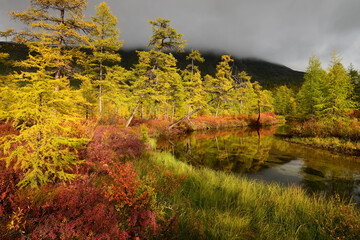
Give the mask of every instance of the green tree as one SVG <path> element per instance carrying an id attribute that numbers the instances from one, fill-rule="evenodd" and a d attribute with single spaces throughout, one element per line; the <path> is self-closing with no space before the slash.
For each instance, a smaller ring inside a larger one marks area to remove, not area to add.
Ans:
<path id="1" fill-rule="evenodd" d="M 120 32 L 116 27 L 118 23 L 117 19 L 111 12 L 109 8 L 105 2 L 101 3 L 95 7 L 96 12 L 96 16 L 91 18 L 94 23 L 98 26 L 96 31 L 93 31 L 90 36 L 91 43 L 95 49 L 92 59 L 93 63 L 97 66 L 96 70 L 98 75 L 98 80 L 95 84 L 99 90 L 99 113 L 101 117 L 103 114 L 103 82 L 106 74 L 104 64 L 108 63 L 114 63 L 122 61 L 118 53 L 115 53 L 122 47 L 122 41 L 118 40 Z M 113 92 L 114 88 L 108 88 L 108 92 Z M 113 85 L 109 82 L 104 85 Z M 122 72 L 123 72 L 123 69 L 118 69 Z M 107 78 L 108 80 L 111 78 Z"/>
<path id="2" fill-rule="evenodd" d="M 159 19 L 148 21 L 152 27 L 153 34 L 150 38 L 148 46 L 153 48 L 149 53 L 139 53 L 139 64 L 135 68 L 135 80 L 140 81 L 139 84 L 135 83 L 133 85 L 133 96 L 138 96 L 135 106 L 125 126 L 129 126 L 138 108 L 143 102 L 145 96 L 149 100 L 151 99 L 154 103 L 154 117 L 156 120 L 158 111 L 157 107 L 159 102 L 164 102 L 165 110 L 165 116 L 167 116 L 171 85 L 177 77 L 176 60 L 171 53 L 164 53 L 168 50 L 183 51 L 186 41 L 182 40 L 182 34 L 179 33 L 168 24 L 172 21 L 167 19 L 157 18 Z M 145 91 L 138 90 L 140 86 L 146 87 Z"/>
<path id="3" fill-rule="evenodd" d="M 270 112 L 274 110 L 273 107 L 273 102 L 272 93 L 268 90 L 262 90 L 262 89 L 261 85 L 257 82 L 255 81 L 253 84 L 254 92 L 255 92 L 257 97 L 256 98 L 257 102 L 255 106 L 254 107 L 256 110 L 258 114 L 258 117 L 256 122 L 259 127 L 260 124 L 260 120 L 262 111 L 263 112 Z"/>
<path id="4" fill-rule="evenodd" d="M 153 34 L 152 35 L 149 41 L 148 46 L 157 51 L 163 52 L 167 50 L 174 50 L 180 52 L 182 52 L 186 44 L 186 40 L 182 40 L 182 36 L 184 36 L 180 33 L 176 33 L 178 31 L 170 26 L 171 20 L 165 19 L 159 17 L 155 20 L 151 20 L 150 19 L 149 24 L 151 24 Z"/>
<path id="5" fill-rule="evenodd" d="M 356 103 L 357 107 L 359 107 L 360 105 L 360 75 L 358 71 L 354 68 L 353 64 L 350 64 L 349 68 L 348 66 L 348 74 L 350 78 L 352 83 L 354 86 L 354 94 L 353 98 Z"/>
<path id="6" fill-rule="evenodd" d="M 277 88 L 276 88 L 274 92 L 274 109 L 276 114 L 285 115 L 287 115 L 291 113 L 292 111 L 292 102 L 291 100 L 293 96 L 293 91 L 285 86 L 281 86 Z"/>
<path id="7" fill-rule="evenodd" d="M 237 100 L 239 104 L 238 109 L 238 114 L 242 114 L 247 112 L 249 115 L 250 107 L 250 106 L 254 104 L 252 103 L 256 97 L 255 94 L 253 87 L 251 81 L 250 83 L 251 77 L 244 71 L 243 71 L 238 74 L 237 79 L 237 88 L 234 94 L 235 95 L 235 99 Z"/>
<path id="8" fill-rule="evenodd" d="M 75 116 L 76 109 L 73 102 L 76 102 L 75 95 L 69 88 L 69 83 L 65 76 L 58 79 L 54 77 L 53 70 L 56 66 L 57 51 L 44 38 L 41 42 L 35 43 L 27 43 L 30 50 L 29 58 L 17 64 L 23 69 L 31 69 L 32 71 L 17 73 L 13 76 L 16 86 L 10 90 L 14 98 L 11 102 L 7 113 L 8 121 L 11 121 L 20 134 L 16 135 L 8 135 L 1 139 L 1 147 L 5 154 L 8 168 L 11 162 L 13 167 L 23 170 L 23 177 L 19 184 L 22 187 L 29 185 L 32 187 L 36 187 L 58 179 L 64 181 L 70 180 L 75 176 L 68 171 L 76 164 L 76 149 L 82 146 L 87 140 L 74 136 L 74 130 L 68 126 L 70 122 L 79 121 Z M 58 85 L 58 89 L 54 89 L 54 85 Z"/>
<path id="9" fill-rule="evenodd" d="M 328 73 L 326 77 L 326 102 L 324 111 L 329 112 L 333 114 L 338 114 L 348 110 L 354 107 L 354 103 L 351 98 L 353 95 L 354 87 L 349 75 L 344 67 L 341 63 L 341 59 L 335 50 L 332 56 L 331 64 L 329 68 Z"/>
<path id="10" fill-rule="evenodd" d="M 319 58 L 314 55 L 312 55 L 309 60 L 308 66 L 304 78 L 305 80 L 298 94 L 299 110 L 302 113 L 306 115 L 319 115 L 325 106 L 325 87 L 326 89 L 325 82 L 326 73 L 321 67 L 321 63 Z"/>
<path id="11" fill-rule="evenodd" d="M 28 10 L 21 12 L 11 11 L 12 18 L 20 21 L 29 26 L 29 30 L 17 32 L 15 35 L 15 41 L 20 42 L 37 41 L 45 39 L 47 43 L 57 49 L 57 57 L 51 60 L 55 63 L 54 69 L 55 75 L 55 79 L 60 79 L 62 75 L 70 73 L 70 63 L 74 56 L 78 55 L 78 49 L 73 47 L 83 44 L 88 44 L 88 37 L 82 33 L 88 33 L 94 30 L 95 26 L 90 22 L 85 20 L 82 12 L 87 8 L 87 0 L 31 0 Z M 65 45 L 72 46 L 72 48 L 64 48 Z M 58 90 L 58 86 L 56 84 L 54 89 Z"/>
<path id="12" fill-rule="evenodd" d="M 190 63 L 183 72 L 183 78 L 186 95 L 185 97 L 187 106 L 187 113 L 190 113 L 191 109 L 191 106 L 198 107 L 204 104 L 205 99 L 204 98 L 204 86 L 203 88 L 201 73 L 199 69 L 195 64 L 195 62 L 204 62 L 205 60 L 201 55 L 199 51 L 195 51 L 192 49 L 190 54 L 185 58 L 190 61 L 191 61 L 191 65 Z"/>
<path id="13" fill-rule="evenodd" d="M 217 65 L 216 70 L 215 78 L 212 79 L 212 84 L 211 82 L 212 87 L 211 91 L 217 95 L 218 96 L 219 96 L 216 110 L 215 115 L 216 118 L 217 116 L 219 111 L 220 103 L 224 101 L 227 102 L 227 101 L 231 101 L 231 96 L 229 92 L 230 90 L 234 88 L 234 81 L 232 77 L 232 73 L 230 63 L 234 61 L 229 55 L 224 55 L 221 57 L 222 61 Z"/>

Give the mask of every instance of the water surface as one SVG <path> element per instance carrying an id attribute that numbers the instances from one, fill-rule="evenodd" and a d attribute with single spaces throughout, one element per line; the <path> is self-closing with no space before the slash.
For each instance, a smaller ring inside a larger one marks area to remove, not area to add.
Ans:
<path id="1" fill-rule="evenodd" d="M 328 151 L 286 142 L 274 136 L 276 129 L 263 129 L 259 131 L 247 129 L 234 130 L 228 131 L 208 131 L 196 132 L 175 138 L 158 139 L 157 144 L 159 150 L 171 152 L 178 159 L 198 167 L 207 167 L 218 171 L 231 172 L 235 174 L 244 175 L 250 178 L 257 179 L 267 182 L 275 182 L 286 185 L 296 184 L 301 186 L 310 193 L 316 192 L 328 195 L 339 194 L 341 198 L 346 199 L 352 198 L 353 202 L 360 203 L 360 158 L 341 154 L 332 153 Z"/>

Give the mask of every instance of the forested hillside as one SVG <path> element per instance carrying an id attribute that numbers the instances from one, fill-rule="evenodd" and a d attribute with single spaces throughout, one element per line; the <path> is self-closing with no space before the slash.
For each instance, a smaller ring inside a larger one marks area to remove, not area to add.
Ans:
<path id="1" fill-rule="evenodd" d="M 245 70 L 252 78 L 252 82 L 257 81 L 266 89 L 271 89 L 278 86 L 285 85 L 291 88 L 298 89 L 304 81 L 304 72 L 296 71 L 282 65 L 268 62 L 263 60 L 251 58 L 241 58 L 233 57 L 235 70 L 240 72 Z M 13 60 L 22 60 L 26 59 L 28 52 L 26 45 L 6 42 L 0 42 L 0 45 L 4 52 L 8 53 L 10 56 L 9 58 Z M 214 75 L 216 71 L 216 65 L 221 59 L 222 54 L 216 54 L 209 52 L 204 52 L 202 55 L 205 60 L 203 63 L 199 63 L 199 69 L 203 75 L 209 74 Z M 118 51 L 122 59 L 121 65 L 129 70 L 138 60 L 137 50 L 122 49 Z M 187 65 L 186 56 L 190 53 L 186 51 L 182 53 L 174 53 L 174 55 L 177 60 L 177 66 L 181 69 L 185 69 Z M 4 74 L 6 72 L 4 64 L 0 64 L 0 73 Z M 75 85 L 80 83 L 75 81 Z M 7 69 L 11 71 L 11 68 Z"/>

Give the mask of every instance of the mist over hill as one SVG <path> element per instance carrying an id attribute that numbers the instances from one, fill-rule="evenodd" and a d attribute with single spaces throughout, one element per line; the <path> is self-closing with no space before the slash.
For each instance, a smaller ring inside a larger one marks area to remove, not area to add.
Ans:
<path id="1" fill-rule="evenodd" d="M 304 80 L 303 78 L 304 72 L 295 71 L 283 65 L 273 63 L 259 59 L 251 58 L 239 58 L 232 56 L 234 60 L 233 69 L 236 72 L 246 71 L 252 77 L 252 81 L 257 81 L 266 89 L 270 89 L 282 85 L 286 85 L 292 88 L 296 88 L 300 87 Z M 196 63 L 201 71 L 203 75 L 209 74 L 211 75 L 215 75 L 217 65 L 221 60 L 222 53 L 203 52 L 202 55 L 205 59 L 205 63 Z M 10 54 L 9 60 L 21 60 L 27 58 L 28 50 L 26 46 L 13 43 L 0 42 L 1 51 L 5 52 Z M 131 69 L 132 66 L 137 63 L 138 57 L 135 49 L 131 50 L 119 50 L 122 59 L 120 64 L 127 69 Z M 190 63 L 185 59 L 189 52 L 185 52 L 183 53 L 173 53 L 178 62 L 177 62 L 178 69 L 183 69 Z M 13 71 L 0 62 L 0 74 L 5 74 L 5 72 Z"/>
<path id="2" fill-rule="evenodd" d="M 232 56 L 234 60 L 233 70 L 241 72 L 241 71 L 245 71 L 252 77 L 252 81 L 258 81 L 264 88 L 269 89 L 282 85 L 286 85 L 289 87 L 296 88 L 300 87 L 304 80 L 304 72 L 296 71 L 282 65 L 254 58 L 239 58 Z M 216 66 L 221 60 L 222 54 L 218 53 L 206 52 L 201 54 L 205 58 L 205 63 L 196 63 L 201 71 L 203 75 L 209 74 L 214 76 L 216 71 Z M 137 55 L 136 50 L 119 50 L 122 57 L 122 65 L 129 70 L 133 64 L 137 62 Z M 189 52 L 182 53 L 173 53 L 175 57 L 178 61 L 177 66 L 181 69 L 183 69 L 190 63 L 185 59 Z"/>

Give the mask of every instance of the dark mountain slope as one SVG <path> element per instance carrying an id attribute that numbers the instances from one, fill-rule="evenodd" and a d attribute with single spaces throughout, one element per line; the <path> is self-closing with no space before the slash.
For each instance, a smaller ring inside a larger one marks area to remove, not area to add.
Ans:
<path id="1" fill-rule="evenodd" d="M 295 71 L 285 66 L 264 61 L 259 59 L 243 58 L 239 58 L 233 57 L 234 61 L 233 69 L 236 71 L 245 71 L 252 77 L 252 81 L 258 81 L 265 89 L 271 89 L 280 85 L 288 85 L 289 87 L 296 88 L 300 87 L 304 80 L 303 81 L 304 72 Z M 17 44 L 0 42 L 0 51 L 10 53 L 10 60 L 21 60 L 26 58 L 28 51 L 26 46 Z M 209 74 L 214 75 L 216 71 L 216 66 L 221 60 L 221 54 L 207 53 L 201 53 L 205 59 L 205 62 L 198 64 L 203 75 Z M 136 50 L 120 50 L 119 52 L 122 58 L 122 62 L 121 65 L 127 69 L 130 69 L 138 60 Z M 188 52 L 183 53 L 175 53 L 174 55 L 178 61 L 178 67 L 183 70 L 189 62 L 185 60 Z M 4 74 L 12 70 L 0 62 L 0 74 Z"/>

